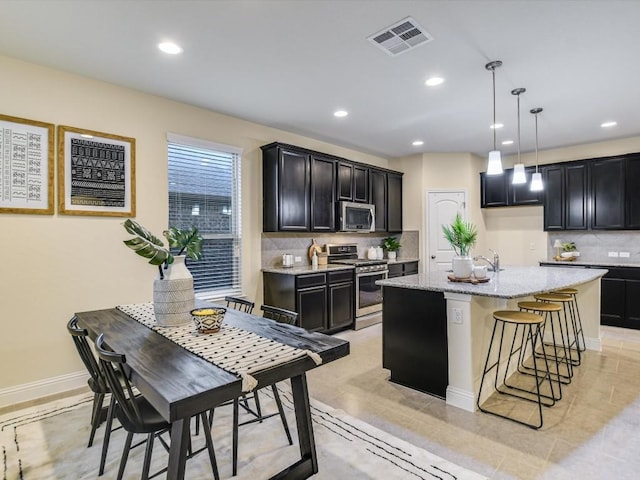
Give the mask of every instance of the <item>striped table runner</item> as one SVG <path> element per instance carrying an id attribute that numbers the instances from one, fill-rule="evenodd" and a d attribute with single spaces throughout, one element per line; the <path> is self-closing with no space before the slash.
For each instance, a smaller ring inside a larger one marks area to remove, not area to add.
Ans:
<path id="1" fill-rule="evenodd" d="M 118 305 L 117 309 L 144 325 L 180 346 L 223 369 L 242 378 L 242 392 L 248 392 L 254 389 L 258 382 L 252 375 L 262 370 L 286 363 L 292 360 L 308 356 L 318 365 L 322 363 L 321 357 L 314 352 L 289 346 L 230 325 L 223 324 L 219 332 L 214 334 L 199 334 L 192 323 L 174 327 L 161 327 L 156 324 L 152 303 L 140 304 Z"/>

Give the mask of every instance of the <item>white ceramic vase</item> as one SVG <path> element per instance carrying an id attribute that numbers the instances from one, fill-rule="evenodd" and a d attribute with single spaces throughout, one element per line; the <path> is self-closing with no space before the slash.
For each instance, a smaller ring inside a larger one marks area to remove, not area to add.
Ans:
<path id="1" fill-rule="evenodd" d="M 397 257 L 397 252 L 395 251 L 388 251 L 387 254 L 389 260 L 395 261 Z"/>
<path id="2" fill-rule="evenodd" d="M 176 326 L 191 322 L 191 316 L 190 312 L 195 308 L 195 299 L 193 285 L 193 278 L 185 263 L 185 255 L 174 256 L 174 262 L 164 272 L 164 278 L 154 280 L 153 296 L 154 310 L 156 321 L 159 326 Z"/>
<path id="3" fill-rule="evenodd" d="M 455 256 L 452 260 L 452 268 L 454 277 L 459 278 L 468 278 L 471 276 L 473 269 L 473 261 L 472 257 L 466 256 Z"/>

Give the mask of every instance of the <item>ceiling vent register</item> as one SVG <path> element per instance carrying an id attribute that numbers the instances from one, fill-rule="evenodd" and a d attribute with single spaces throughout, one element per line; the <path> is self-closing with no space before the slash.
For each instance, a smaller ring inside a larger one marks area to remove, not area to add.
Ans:
<path id="1" fill-rule="evenodd" d="M 433 37 L 411 17 L 408 17 L 368 37 L 368 40 L 379 47 L 389 55 L 395 56 L 410 50 L 418 46 L 433 40 Z"/>

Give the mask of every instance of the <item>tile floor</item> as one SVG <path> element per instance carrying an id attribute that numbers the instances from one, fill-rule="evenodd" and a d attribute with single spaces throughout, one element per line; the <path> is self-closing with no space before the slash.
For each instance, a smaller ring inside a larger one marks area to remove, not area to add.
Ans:
<path id="1" fill-rule="evenodd" d="M 343 332 L 337 335 L 351 342 L 351 355 L 310 372 L 308 376 L 311 395 L 321 401 L 361 419 L 447 459 L 494 479 L 518 478 L 523 479 L 640 479 L 640 331 L 603 327 L 603 352 L 588 351 L 571 384 L 562 388 L 563 398 L 553 407 L 544 409 L 544 426 L 538 431 L 481 412 L 471 413 L 446 405 L 444 401 L 389 382 L 389 372 L 381 367 L 381 325 L 376 325 L 362 330 Z M 533 413 L 532 404 L 516 407 L 526 417 Z"/>

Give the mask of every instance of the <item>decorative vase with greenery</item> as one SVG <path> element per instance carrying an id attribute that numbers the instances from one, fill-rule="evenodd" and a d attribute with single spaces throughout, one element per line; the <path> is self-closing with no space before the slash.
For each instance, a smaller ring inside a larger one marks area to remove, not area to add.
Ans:
<path id="1" fill-rule="evenodd" d="M 467 278 L 471 276 L 473 265 L 473 261 L 469 254 L 472 247 L 476 244 L 477 238 L 477 227 L 471 223 L 463 220 L 460 214 L 458 213 L 451 225 L 443 225 L 442 228 L 444 236 L 453 249 L 456 255 L 452 260 L 452 265 L 453 273 L 456 278 Z"/>
<path id="2" fill-rule="evenodd" d="M 123 224 L 126 231 L 135 237 L 124 241 L 125 245 L 132 249 L 139 255 L 148 259 L 150 264 L 158 266 L 159 276 L 154 282 L 153 297 L 155 314 L 157 323 L 162 326 L 174 326 L 190 322 L 191 318 L 190 311 L 195 307 L 195 299 L 193 287 L 193 278 L 185 264 L 185 255 L 194 260 L 202 259 L 202 238 L 196 228 L 184 229 L 172 227 L 163 232 L 170 248 L 165 247 L 163 241 L 148 230 L 133 220 L 127 219 Z M 169 248 L 178 249 L 177 255 L 173 255 Z"/>
<path id="3" fill-rule="evenodd" d="M 397 256 L 397 252 L 401 247 L 399 240 L 395 237 L 391 236 L 383 239 L 380 245 L 383 249 L 387 251 L 387 255 L 390 260 L 395 260 Z"/>

